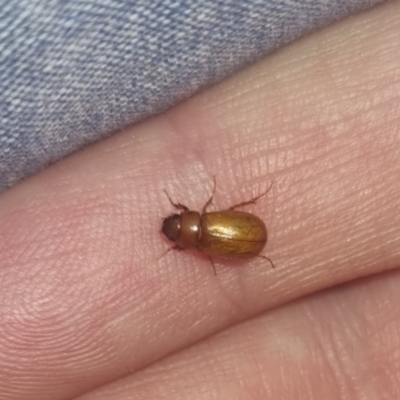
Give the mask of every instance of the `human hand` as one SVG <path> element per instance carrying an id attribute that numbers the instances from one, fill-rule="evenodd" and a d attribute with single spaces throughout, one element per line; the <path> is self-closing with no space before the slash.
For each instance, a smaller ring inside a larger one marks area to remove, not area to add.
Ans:
<path id="1" fill-rule="evenodd" d="M 297 42 L 244 71 L 169 111 L 71 156 L 0 196 L 0 398 L 6 400 L 213 399 L 330 399 L 395 398 L 400 389 L 398 373 L 400 274 L 394 270 L 400 263 L 400 145 L 399 125 L 400 39 L 398 0 L 348 19 Z M 200 210 L 212 188 L 212 173 L 219 178 L 213 206 L 220 210 L 260 192 L 272 181 L 276 182 L 268 196 L 247 209 L 263 218 L 270 234 L 265 253 L 273 259 L 276 269 L 258 259 L 242 264 L 216 261 L 216 277 L 206 257 L 190 252 L 173 252 L 158 260 L 168 245 L 159 232 L 162 218 L 172 211 L 163 191 L 165 187 L 175 200 Z"/>

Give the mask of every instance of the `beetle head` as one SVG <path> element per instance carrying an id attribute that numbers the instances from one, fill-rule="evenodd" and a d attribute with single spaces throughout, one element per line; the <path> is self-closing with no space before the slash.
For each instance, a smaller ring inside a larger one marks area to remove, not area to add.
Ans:
<path id="1" fill-rule="evenodd" d="M 181 228 L 181 218 L 180 214 L 173 214 L 163 220 L 162 231 L 162 232 L 170 241 L 175 242 L 178 240 L 180 234 Z"/>

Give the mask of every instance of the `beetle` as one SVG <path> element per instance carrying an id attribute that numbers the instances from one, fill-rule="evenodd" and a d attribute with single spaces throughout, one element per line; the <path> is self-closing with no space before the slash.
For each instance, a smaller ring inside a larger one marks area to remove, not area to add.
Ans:
<path id="1" fill-rule="evenodd" d="M 257 216 L 248 212 L 236 211 L 237 208 L 252 204 L 268 193 L 272 186 L 273 181 L 266 191 L 251 199 L 235 205 L 226 210 L 211 212 L 206 211 L 212 202 L 216 189 L 216 179 L 214 175 L 214 187 L 211 196 L 205 204 L 201 212 L 193 211 L 181 203 L 174 203 L 165 189 L 164 191 L 173 207 L 182 212 L 172 214 L 163 219 L 161 231 L 169 241 L 176 243 L 164 255 L 172 249 L 176 250 L 195 249 L 205 254 L 210 260 L 216 275 L 215 266 L 212 257 L 241 260 L 259 257 L 268 260 L 274 269 L 274 262 L 270 258 L 260 254 L 267 242 L 268 234 L 264 222 Z"/>

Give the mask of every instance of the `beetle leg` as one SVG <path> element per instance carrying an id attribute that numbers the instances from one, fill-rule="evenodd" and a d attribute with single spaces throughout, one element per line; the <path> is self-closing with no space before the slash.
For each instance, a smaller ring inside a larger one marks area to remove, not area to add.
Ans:
<path id="1" fill-rule="evenodd" d="M 158 259 L 158 261 L 165 256 L 172 250 L 176 250 L 181 251 L 185 249 L 177 244 L 176 245 L 167 249 Z"/>
<path id="2" fill-rule="evenodd" d="M 164 191 L 169 200 L 172 205 L 173 206 L 177 209 L 185 211 L 189 211 L 189 208 L 184 205 L 183 205 L 179 203 L 174 203 L 171 199 L 166 190 L 164 188 Z"/>
<path id="3" fill-rule="evenodd" d="M 214 184 L 213 191 L 211 196 L 205 204 L 203 208 L 202 213 L 203 215 L 206 211 L 206 210 L 208 207 L 212 202 L 216 189 L 216 178 L 214 174 L 213 176 Z"/>
<path id="4" fill-rule="evenodd" d="M 262 255 L 258 255 L 256 256 L 267 260 L 268 260 L 272 267 L 273 268 L 275 268 L 275 266 L 272 260 L 268 257 Z"/>
<path id="5" fill-rule="evenodd" d="M 246 201 L 243 202 L 230 207 L 229 210 L 233 210 L 237 208 L 242 207 L 247 205 L 256 203 L 257 200 L 265 195 L 269 192 L 272 187 L 274 182 L 273 181 L 266 191 L 257 196 L 250 200 Z"/>
<path id="6" fill-rule="evenodd" d="M 216 271 L 216 269 L 213 261 L 211 257 L 207 255 L 207 256 L 209 259 L 212 265 L 214 272 L 215 276 L 217 274 Z"/>

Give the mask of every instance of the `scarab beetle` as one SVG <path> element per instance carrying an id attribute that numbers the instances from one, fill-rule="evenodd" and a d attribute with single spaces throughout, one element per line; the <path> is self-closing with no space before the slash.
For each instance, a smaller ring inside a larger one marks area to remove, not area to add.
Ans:
<path id="1" fill-rule="evenodd" d="M 211 196 L 204 206 L 201 213 L 190 210 L 184 205 L 172 201 L 168 193 L 164 190 L 171 204 L 177 209 L 182 211 L 178 214 L 173 214 L 163 219 L 162 232 L 175 246 L 170 249 L 182 250 L 187 249 L 196 249 L 208 256 L 216 273 L 212 257 L 232 259 L 247 259 L 255 257 L 261 257 L 269 261 L 274 268 L 274 264 L 271 259 L 260 254 L 267 242 L 267 230 L 263 221 L 257 216 L 253 214 L 235 210 L 239 208 L 254 203 L 271 189 L 272 183 L 267 190 L 256 197 L 233 206 L 226 210 L 211 212 L 207 212 L 215 194 L 216 186 L 216 180 L 214 175 L 214 188 Z"/>

